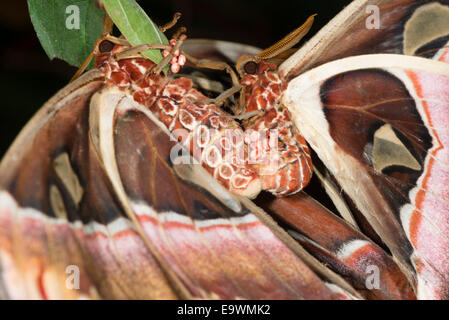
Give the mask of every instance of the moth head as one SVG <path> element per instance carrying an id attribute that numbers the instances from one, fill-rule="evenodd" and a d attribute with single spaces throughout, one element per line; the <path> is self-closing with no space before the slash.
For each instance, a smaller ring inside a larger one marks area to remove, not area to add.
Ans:
<path id="1" fill-rule="evenodd" d="M 100 41 L 97 47 L 98 52 L 101 53 L 107 53 L 112 51 L 114 47 L 114 43 L 106 39 L 104 39 Z"/>
<path id="2" fill-rule="evenodd" d="M 100 37 L 96 42 L 94 47 L 93 54 L 97 60 L 101 61 L 110 56 L 115 55 L 125 50 L 130 48 L 129 42 L 122 36 L 117 38 L 109 34 L 105 34 Z M 138 56 L 134 54 L 135 55 L 126 56 L 129 58 Z"/>
<path id="3" fill-rule="evenodd" d="M 248 55 L 244 55 L 239 58 L 236 64 L 236 68 L 238 72 L 242 78 L 249 74 L 255 74 L 260 71 L 259 64 L 260 66 L 260 62 L 280 56 L 284 53 L 286 53 L 306 35 L 312 26 L 315 15 L 310 16 L 304 24 L 299 27 L 279 41 L 268 48 L 264 50 L 255 56 Z"/>
<path id="4" fill-rule="evenodd" d="M 241 78 L 249 74 L 253 75 L 257 73 L 259 68 L 259 64 L 261 60 L 259 57 L 250 55 L 242 55 L 238 60 L 236 64 L 236 69 L 239 74 Z"/>
<path id="5" fill-rule="evenodd" d="M 98 66 L 104 62 L 110 55 L 114 49 L 115 45 L 112 41 L 109 40 L 103 35 L 95 42 L 94 49 L 91 54 L 86 60 L 83 64 L 84 65 L 89 63 L 91 58 L 95 58 L 95 65 Z"/>

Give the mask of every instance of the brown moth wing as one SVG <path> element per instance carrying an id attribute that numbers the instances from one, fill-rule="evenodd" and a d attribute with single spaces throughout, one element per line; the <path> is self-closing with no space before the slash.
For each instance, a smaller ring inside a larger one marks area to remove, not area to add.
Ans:
<path id="1" fill-rule="evenodd" d="M 0 291 L 5 298 L 131 298 L 154 299 L 193 298 L 252 298 L 329 299 L 357 297 L 358 293 L 342 279 L 322 266 L 277 226 L 263 211 L 246 199 L 238 200 L 221 187 L 198 165 L 172 164 L 170 155 L 175 144 L 161 125 L 148 110 L 133 101 L 125 91 L 103 87 L 103 75 L 95 70 L 87 73 L 52 98 L 24 129 L 3 160 L 0 166 Z"/>
<path id="2" fill-rule="evenodd" d="M 103 86 L 103 75 L 95 70 L 87 73 L 55 95 L 38 113 L 24 129 L 3 160 L 0 171 L 1 199 L 1 255 L 3 285 L 8 298 L 71 299 L 84 297 L 95 298 L 173 298 L 177 297 L 159 266 L 138 237 L 133 238 L 137 249 L 125 257 L 119 254 L 120 247 L 133 245 L 113 238 L 110 232 L 124 224 L 123 214 L 120 204 L 111 192 L 112 186 L 105 175 L 103 166 L 89 138 L 89 107 L 92 95 Z M 127 259 L 138 260 L 139 264 L 127 263 Z M 69 278 L 70 274 L 77 277 L 79 281 Z M 114 221 L 110 226 L 105 224 Z"/>
<path id="3" fill-rule="evenodd" d="M 355 0 L 344 9 L 296 53 L 280 66 L 280 71 L 288 80 L 303 72 L 324 63 L 341 58 L 363 54 L 382 53 L 391 53 L 431 57 L 437 54 L 439 48 L 448 46 L 449 40 L 449 0 L 434 1 L 420 0 Z"/>
<path id="4" fill-rule="evenodd" d="M 289 233 L 320 261 L 345 278 L 350 283 L 367 299 L 415 299 L 414 293 L 404 274 L 388 254 L 369 239 L 346 222 L 328 210 L 315 200 L 304 192 L 299 193 L 285 198 L 265 198 L 257 202 L 260 206 L 277 217 L 291 229 Z"/>
<path id="5" fill-rule="evenodd" d="M 316 276 L 294 253 L 298 254 L 309 263 L 313 265 L 313 260 L 272 222 L 262 211 L 254 206 L 250 201 L 233 197 L 205 172 L 199 164 L 175 163 L 190 157 L 185 152 L 182 158 L 173 157 L 173 151 L 182 152 L 176 145 L 175 138 L 170 141 L 166 131 L 149 111 L 118 90 L 108 89 L 93 98 L 93 113 L 99 114 L 90 119 L 93 132 L 99 132 L 98 137 L 93 139 L 105 165 L 105 169 L 125 210 L 151 251 L 180 281 L 190 296 L 198 298 L 226 298 L 323 299 L 336 298 L 335 293 Z M 315 263 L 313 269 L 351 290 L 344 282 Z M 286 243 L 280 240 L 283 236 Z"/>
<path id="6" fill-rule="evenodd" d="M 3 159 L 0 166 L 1 204 L 0 215 L 1 273 L 0 287 L 3 287 L 4 298 L 76 298 L 90 294 L 91 284 L 85 273 L 83 258 L 73 234 L 66 235 L 64 242 L 54 242 L 50 236 L 50 231 L 55 232 L 64 232 L 65 226 L 50 225 L 44 217 L 41 219 L 39 211 L 47 209 L 50 205 L 49 196 L 53 183 L 47 184 L 57 176 L 49 167 L 50 142 L 47 135 L 50 121 L 57 118 L 65 125 L 54 126 L 55 133 L 54 138 L 59 136 L 60 140 L 51 142 L 57 147 L 74 141 L 72 139 L 66 140 L 67 136 L 74 135 L 77 118 L 82 114 L 92 95 L 102 84 L 102 73 L 93 70 L 66 87 L 49 100 L 20 134 Z M 79 290 L 69 290 L 61 279 L 67 278 L 66 269 L 68 265 L 77 265 L 76 271 L 82 278 Z M 17 202 L 33 204 L 35 208 L 19 208 Z M 45 283 L 56 283 L 51 292 L 46 289 Z M 58 202 L 60 194 L 53 193 L 53 203 Z M 63 213 L 62 209 L 51 213 L 55 216 Z M 39 219 L 32 219 L 36 214 Z"/>
<path id="7" fill-rule="evenodd" d="M 449 131 L 447 126 L 449 99 L 449 64 L 422 58 L 394 55 L 377 54 L 347 58 L 328 63 L 303 74 L 290 82 L 283 101 L 291 112 L 297 127 L 360 211 L 367 219 L 397 259 L 406 274 L 416 287 L 418 298 L 449 298 L 449 255 L 448 182 L 449 172 L 448 167 Z"/>

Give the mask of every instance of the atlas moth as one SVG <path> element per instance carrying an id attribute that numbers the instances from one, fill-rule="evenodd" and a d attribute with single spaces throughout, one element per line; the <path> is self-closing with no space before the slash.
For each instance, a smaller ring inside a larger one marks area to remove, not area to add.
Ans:
<path id="1" fill-rule="evenodd" d="M 195 88 L 191 80 L 183 77 L 174 79 L 159 74 L 162 68 L 147 59 L 132 57 L 141 50 L 155 46 L 142 46 L 138 48 L 132 48 L 121 45 L 122 41 L 114 47 L 106 46 L 112 39 L 108 34 L 103 39 L 97 40 L 96 66 L 106 73 L 106 85 L 128 91 L 133 97 L 135 101 L 147 107 L 173 133 L 177 133 L 186 148 L 191 150 L 211 174 L 230 191 L 253 198 L 262 190 L 267 190 L 279 195 L 288 195 L 299 191 L 310 181 L 311 171 L 310 154 L 305 140 L 296 132 L 286 109 L 281 110 L 277 106 L 283 88 L 280 79 L 272 72 L 264 72 L 275 65 L 265 64 L 258 77 L 242 79 L 242 84 L 255 92 L 251 95 L 248 91 L 248 107 L 242 106 L 247 114 L 258 110 L 263 111 L 262 116 L 258 115 L 251 117 L 246 121 L 245 130 L 252 130 L 249 135 L 241 129 L 240 124 L 218 106 L 214 100 L 210 101 Z M 171 62 L 171 71 L 177 73 L 186 60 L 185 55 L 180 54 L 179 44 L 173 38 L 169 44 L 174 49 L 165 48 L 162 55 Z M 229 68 L 218 62 L 209 62 L 208 66 L 221 69 Z M 261 133 L 270 143 L 260 143 Z M 271 159 L 265 159 L 266 155 L 274 152 Z M 199 60 L 195 62 L 200 66 L 204 65 Z M 255 138 L 247 137 L 256 132 Z M 311 21 L 306 25 L 310 29 Z M 277 129 L 274 133 L 269 129 Z M 269 138 L 270 133 L 275 138 Z M 111 50 L 100 50 L 106 48 Z"/>
<path id="2" fill-rule="evenodd" d="M 165 112 L 153 112 L 135 98 L 129 88 L 111 84 L 107 69 L 98 68 L 84 74 L 50 99 L 23 130 L 0 164 L 0 295 L 7 298 L 75 298 L 80 297 L 168 299 L 172 298 L 329 299 L 448 299 L 448 201 L 447 112 L 449 103 L 448 28 L 448 1 L 355 0 L 314 37 L 275 70 L 260 57 L 240 60 L 238 65 L 245 73 L 242 84 L 247 86 L 236 111 L 244 115 L 249 107 L 259 83 L 266 79 L 280 84 L 281 92 L 274 106 L 285 108 L 295 127 L 317 155 L 315 171 L 343 219 L 327 210 L 303 192 L 289 197 L 271 199 L 263 193 L 255 202 L 228 192 L 201 166 L 171 162 L 170 152 L 176 142 L 170 140 L 170 125 L 164 124 Z M 65 283 L 67 265 L 78 266 L 80 273 L 80 290 L 68 290 Z M 366 28 L 367 6 L 380 8 L 380 29 Z M 378 277 L 373 283 L 367 270 L 376 270 Z M 270 217 L 282 220 L 282 228 Z M 248 120 L 244 127 L 255 125 Z"/>

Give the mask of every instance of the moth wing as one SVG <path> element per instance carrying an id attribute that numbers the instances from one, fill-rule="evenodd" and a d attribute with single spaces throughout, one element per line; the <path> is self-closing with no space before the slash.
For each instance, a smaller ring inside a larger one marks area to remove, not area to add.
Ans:
<path id="1" fill-rule="evenodd" d="M 289 109 L 297 127 L 349 197 L 389 248 L 408 277 L 417 288 L 418 298 L 448 298 L 449 256 L 449 204 L 449 191 L 447 182 L 449 178 L 449 130 L 447 125 L 449 105 L 449 64 L 422 58 L 387 54 L 374 54 L 347 58 L 327 63 L 291 80 L 282 101 Z"/>
<path id="2" fill-rule="evenodd" d="M 328 299 L 358 297 L 358 293 L 341 278 L 324 267 L 308 254 L 251 201 L 233 197 L 198 165 L 173 162 L 172 151 L 176 150 L 176 142 L 147 109 L 137 103 L 124 91 L 103 86 L 103 75 L 95 69 L 70 84 L 47 103 L 23 130 L 0 164 L 0 291 L 5 298 L 118 298 L 163 299 L 186 298 L 269 298 Z"/>
<path id="3" fill-rule="evenodd" d="M 252 299 L 269 298 L 335 298 L 336 294 L 314 272 L 319 272 L 345 287 L 345 282 L 313 262 L 267 215 L 248 200 L 234 197 L 222 187 L 198 164 L 191 164 L 189 155 L 180 150 L 175 138 L 171 138 L 164 126 L 159 123 L 153 114 L 117 89 L 110 89 L 93 98 L 98 114 L 91 123 L 93 132 L 100 132 L 96 143 L 110 181 L 115 185 L 115 189 L 127 214 L 141 233 L 141 237 L 153 253 L 179 281 L 188 297 L 203 298 L 248 298 Z M 313 265 L 312 271 L 300 258 Z"/>
<path id="4" fill-rule="evenodd" d="M 327 62 L 347 57 L 365 54 L 384 53 L 412 55 L 438 59 L 443 56 L 448 54 L 449 40 L 449 1 L 445 0 L 431 2 L 423 0 L 354 0 L 292 56 L 280 66 L 280 71 L 287 79 L 291 79 L 303 72 Z"/>
<path id="5" fill-rule="evenodd" d="M 289 233 L 306 249 L 324 264 L 342 276 L 367 299 L 386 299 L 390 300 L 407 299 L 415 299 L 415 295 L 411 286 L 403 273 L 391 256 L 362 233 L 356 230 L 349 224 L 327 209 L 317 201 L 303 191 L 299 193 L 285 198 L 263 198 L 256 203 L 265 210 L 282 221 Z"/>

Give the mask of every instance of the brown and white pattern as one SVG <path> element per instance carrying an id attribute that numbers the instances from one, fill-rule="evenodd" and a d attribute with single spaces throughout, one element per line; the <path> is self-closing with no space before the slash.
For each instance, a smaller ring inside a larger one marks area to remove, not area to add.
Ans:
<path id="1" fill-rule="evenodd" d="M 448 62 L 449 20 L 449 1 L 377 0 L 355 0 L 303 47 L 279 67 L 280 74 L 289 84 L 282 101 L 288 107 L 299 130 L 324 164 L 329 180 L 342 195 L 336 205 L 352 212 L 361 229 L 382 245 L 386 245 L 398 261 L 402 271 L 408 278 L 420 299 L 449 299 L 449 272 L 447 265 L 449 246 L 447 238 L 448 214 L 446 188 L 448 160 L 445 140 L 448 135 L 447 127 L 448 91 L 448 66 L 442 62 Z M 379 14 L 379 28 L 367 28 L 367 22 L 374 17 L 368 8 L 377 8 Z M 411 58 L 404 55 L 415 55 L 427 59 Z"/>
<path id="2" fill-rule="evenodd" d="M 312 270 L 302 259 L 311 259 L 258 208 L 248 200 L 233 197 L 198 165 L 174 165 L 168 160 L 176 141 L 170 141 L 169 132 L 145 106 L 136 102 L 131 95 L 118 88 L 105 86 L 103 73 L 94 69 L 65 88 L 37 116 L 37 121 L 25 130 L 2 164 L 0 203 L 1 286 L 10 298 L 86 298 L 171 299 L 175 298 L 322 299 L 338 299 L 359 296 L 345 281 L 316 263 Z M 75 266 L 79 271 L 80 289 L 67 287 L 67 266 Z M 37 153 L 48 155 L 30 161 Z M 90 90 L 81 92 L 87 85 Z"/>
<path id="3" fill-rule="evenodd" d="M 98 67 L 62 89 L 42 108 L 20 134 L 0 164 L 0 298 L 137 298 L 160 299 L 186 298 L 313 299 L 449 299 L 448 185 L 449 35 L 449 0 L 355 0 L 301 49 L 278 68 L 261 61 L 255 75 L 244 78 L 246 104 L 243 112 L 261 111 L 241 125 L 204 98 L 188 79 L 151 75 L 152 62 L 135 58 L 116 61 L 111 53 L 97 56 Z M 301 192 L 291 197 L 272 197 L 266 193 L 257 198 L 257 206 L 246 198 L 233 195 L 225 189 L 254 197 L 262 188 L 280 196 L 299 191 L 310 178 L 312 168 L 306 140 L 322 162 L 315 168 L 348 224 Z M 251 160 L 275 148 L 276 175 L 262 175 L 274 167 L 274 163 L 238 163 L 235 151 L 220 159 L 220 150 L 230 145 L 224 132 L 233 128 L 244 134 L 261 129 L 269 138 L 269 143 L 252 150 L 247 138 L 237 144 Z M 179 139 L 206 169 L 171 157 Z M 380 28 L 367 28 L 367 6 L 377 6 L 380 13 Z M 79 288 L 74 290 L 67 281 L 73 266 L 79 272 Z M 260 207 L 281 220 L 282 229 Z M 187 136 L 176 135 L 181 128 Z M 278 129 L 279 135 L 272 135 L 272 129 Z"/>
<path id="4" fill-rule="evenodd" d="M 448 135 L 446 115 L 449 104 L 449 65 L 425 59 L 395 55 L 373 55 L 343 59 L 315 69 L 291 81 L 284 102 L 288 105 L 301 132 L 342 187 L 392 252 L 403 264 L 404 272 L 413 278 L 420 298 L 439 298 L 448 297 L 447 265 L 449 248 L 446 235 L 448 224 L 446 195 L 447 165 L 447 148 L 445 139 Z"/>
<path id="5" fill-rule="evenodd" d="M 217 180 L 230 190 L 236 193 L 251 197 L 257 196 L 261 189 L 259 178 L 256 173 L 247 165 L 247 147 L 244 142 L 244 136 L 239 124 L 223 111 L 213 104 L 201 101 L 209 100 L 204 95 L 194 88 L 192 80 L 185 78 L 171 78 L 164 75 L 153 75 L 149 72 L 156 65 L 148 59 L 136 58 L 125 59 L 118 61 L 113 57 L 115 53 L 123 51 L 126 47 L 116 45 L 110 53 L 100 53 L 97 57 L 97 67 L 105 72 L 107 87 L 117 87 L 131 95 L 135 101 L 147 107 L 176 137 Z M 237 137 L 242 143 L 237 145 L 232 143 L 230 133 L 236 133 Z"/>
<path id="6" fill-rule="evenodd" d="M 105 72 L 108 86 L 114 86 L 127 91 L 133 96 L 134 100 L 149 108 L 178 138 L 216 179 L 231 191 L 251 198 L 256 196 L 261 190 L 267 190 L 277 195 L 286 195 L 297 192 L 307 184 L 311 176 L 311 159 L 305 140 L 296 132 L 286 109 L 278 105 L 283 87 L 285 87 L 275 73 L 265 68 L 257 78 L 241 80 L 247 87 L 247 93 L 253 91 L 248 98 L 248 112 L 254 111 L 253 102 L 259 103 L 256 110 L 264 110 L 264 115 L 249 120 L 244 132 L 238 122 L 232 119 L 229 115 L 212 103 L 200 102 L 208 99 L 193 87 L 193 82 L 186 78 L 171 79 L 164 76 L 147 73 L 155 66 L 151 61 L 133 58 L 115 61 L 114 54 L 126 48 L 117 45 L 110 53 L 100 54 L 97 58 L 97 67 Z M 261 135 L 269 142 L 272 131 L 279 137 L 274 137 L 278 151 L 267 159 L 263 159 L 274 147 L 268 144 L 260 144 Z M 249 130 L 257 132 L 256 142 L 252 145 Z"/>

